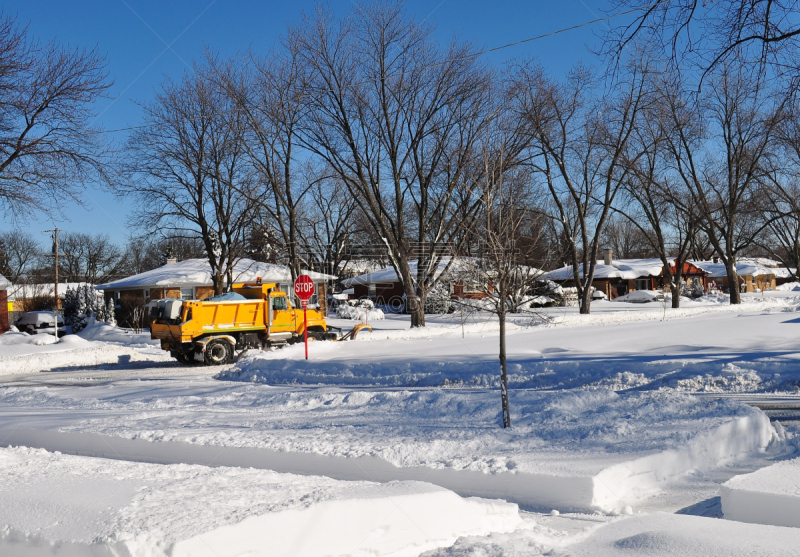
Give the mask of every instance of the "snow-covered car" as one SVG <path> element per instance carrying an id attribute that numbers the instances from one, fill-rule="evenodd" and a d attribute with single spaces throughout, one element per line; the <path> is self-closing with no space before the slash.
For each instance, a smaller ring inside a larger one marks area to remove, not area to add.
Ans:
<path id="1" fill-rule="evenodd" d="M 33 311 L 24 313 L 14 324 L 19 330 L 31 334 L 44 333 L 55 334 L 55 318 L 53 312 L 47 311 Z M 58 316 L 58 335 L 63 336 L 66 332 L 62 318 Z"/>
<path id="2" fill-rule="evenodd" d="M 664 301 L 664 294 L 658 291 L 646 290 L 638 290 L 616 298 L 613 300 L 616 302 L 641 303 L 660 302 Z"/>

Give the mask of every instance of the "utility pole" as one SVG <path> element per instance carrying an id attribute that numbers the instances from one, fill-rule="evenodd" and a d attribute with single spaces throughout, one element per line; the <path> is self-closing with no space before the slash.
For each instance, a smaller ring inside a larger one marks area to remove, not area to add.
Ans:
<path id="1" fill-rule="evenodd" d="M 59 304 L 58 289 L 59 279 L 58 275 L 59 267 L 59 244 L 58 235 L 61 230 L 56 227 L 54 229 L 43 231 L 46 232 L 53 232 L 52 236 L 54 241 L 53 247 L 54 267 L 55 274 L 54 291 L 54 309 L 53 311 L 55 319 L 55 332 L 56 342 L 58 342 L 58 318 Z"/>

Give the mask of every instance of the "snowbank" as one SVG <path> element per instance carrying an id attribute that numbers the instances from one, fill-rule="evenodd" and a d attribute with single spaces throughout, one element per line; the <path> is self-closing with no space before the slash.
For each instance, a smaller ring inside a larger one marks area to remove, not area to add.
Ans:
<path id="1" fill-rule="evenodd" d="M 779 285 L 774 289 L 777 291 L 800 291 L 800 282 L 790 282 L 785 284 Z"/>
<path id="2" fill-rule="evenodd" d="M 666 393 L 639 393 L 622 395 L 604 390 L 561 392 L 511 392 L 513 430 L 501 430 L 496 392 L 451 390 L 415 391 L 377 391 L 268 388 L 231 383 L 225 388 L 154 391 L 153 382 L 91 392 L 88 388 L 0 390 L 0 408 L 15 408 L 15 412 L 0 412 L 0 437 L 4 444 L 32 446 L 81 454 L 161 462 L 263 467 L 284 472 L 300 472 L 350 480 L 418 480 L 431 482 L 464 495 L 507 499 L 523 504 L 568 509 L 615 511 L 634 504 L 659 490 L 674 477 L 692 470 L 706 470 L 725 460 L 762 451 L 773 433 L 765 414 L 736 401 L 707 399 Z"/>
<path id="3" fill-rule="evenodd" d="M 25 448 L 0 450 L 3 477 L 0 492 L 0 555 L 68 555 L 72 557 L 107 555 L 221 557 L 248 556 L 385 555 L 417 555 L 423 551 L 453 544 L 458 537 L 513 531 L 521 521 L 516 505 L 503 502 L 461 498 L 449 491 L 422 482 L 398 482 L 380 485 L 369 482 L 342 482 L 320 477 L 306 477 L 259 470 L 178 465 L 164 466 L 72 456 Z"/>
<path id="4" fill-rule="evenodd" d="M 138 346 L 160 346 L 160 341 L 157 339 L 150 339 L 150 332 L 139 333 L 135 333 L 131 330 L 101 322 L 95 322 L 93 317 L 90 323 L 76 335 L 85 340 L 108 342 L 116 344 L 135 347 Z"/>
<path id="5" fill-rule="evenodd" d="M 57 341 L 56 336 L 44 333 L 33 335 L 22 332 L 8 332 L 0 335 L 0 370 L 3 361 L 13 357 L 25 356 L 43 351 L 42 346 L 49 352 L 58 352 L 78 349 L 90 346 L 88 342 L 73 335 L 66 335 Z"/>
<path id="6" fill-rule="evenodd" d="M 743 524 L 711 518 L 658 512 L 651 514 L 618 519 L 598 528 L 582 541 L 568 546 L 562 551 L 571 557 L 612 557 L 651 556 L 710 557 L 714 556 L 737 557 L 765 556 L 786 557 L 796 555 L 800 544 L 800 531 L 791 529 Z M 446 549 L 436 555 L 448 555 Z"/>
<path id="7" fill-rule="evenodd" d="M 777 463 L 748 474 L 737 476 L 723 484 L 721 495 L 722 508 L 725 518 L 736 521 L 781 526 L 800 527 L 800 458 Z"/>

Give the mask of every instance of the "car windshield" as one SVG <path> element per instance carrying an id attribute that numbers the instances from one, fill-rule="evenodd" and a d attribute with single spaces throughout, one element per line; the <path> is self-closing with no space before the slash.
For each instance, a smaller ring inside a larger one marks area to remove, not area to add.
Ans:
<path id="1" fill-rule="evenodd" d="M 273 298 L 273 309 L 276 310 L 286 310 L 287 308 L 287 299 L 284 297 L 277 297 Z"/>

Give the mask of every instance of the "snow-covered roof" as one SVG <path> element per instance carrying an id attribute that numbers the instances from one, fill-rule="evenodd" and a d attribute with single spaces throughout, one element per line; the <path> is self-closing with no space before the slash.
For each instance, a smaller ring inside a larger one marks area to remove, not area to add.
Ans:
<path id="1" fill-rule="evenodd" d="M 650 258 L 646 259 L 625 259 L 613 260 L 611 265 L 605 265 L 602 260 L 598 261 L 595 269 L 594 278 L 599 279 L 619 278 L 622 279 L 635 279 L 640 277 L 653 276 L 657 276 L 661 274 L 663 267 L 662 259 L 656 258 Z M 567 266 L 545 273 L 542 277 L 543 280 L 569 280 L 574 277 L 572 266 Z M 580 276 L 583 277 L 583 268 L 581 264 L 579 267 Z M 674 264 L 674 259 L 669 261 Z"/>
<path id="2" fill-rule="evenodd" d="M 361 274 L 376 271 L 381 268 L 381 264 L 375 260 L 363 259 L 353 259 L 339 266 L 339 272 L 356 273 Z"/>
<path id="3" fill-rule="evenodd" d="M 54 283 L 38 283 L 36 284 L 17 284 L 10 287 L 8 294 L 10 300 L 16 300 L 42 296 L 47 296 L 52 297 L 54 294 Z M 85 282 L 60 282 L 58 285 L 58 292 L 59 298 L 63 299 L 68 288 L 75 289 L 80 286 L 88 285 L 93 286 L 89 283 Z"/>
<path id="4" fill-rule="evenodd" d="M 169 287 L 211 286 L 213 284 L 210 264 L 206 258 L 198 258 L 172 263 L 129 277 L 97 286 L 97 290 L 112 290 Z M 233 282 L 254 282 L 259 276 L 264 282 L 287 283 L 291 282 L 291 273 L 288 267 L 274 264 L 259 262 L 245 258 L 237 262 L 234 267 L 233 274 Z M 337 278 L 335 276 L 309 271 L 302 271 L 316 281 L 323 281 Z"/>
<path id="5" fill-rule="evenodd" d="M 365 273 L 341 282 L 346 287 L 351 287 L 355 285 L 367 285 L 373 283 L 380 283 L 399 282 L 397 273 L 391 265 L 378 270 Z M 443 257 L 436 270 L 436 275 L 443 272 L 450 260 L 450 257 Z M 412 275 L 416 275 L 418 260 L 413 260 L 408 263 Z"/>
<path id="6" fill-rule="evenodd" d="M 351 287 L 355 285 L 366 285 L 376 283 L 384 283 L 399 282 L 397 274 L 395 270 L 391 265 L 382 269 L 367 273 L 348 279 L 341 281 L 345 287 Z M 473 272 L 479 260 L 473 257 L 457 257 L 448 270 L 449 275 L 457 276 L 460 272 L 466 274 Z M 436 272 L 436 277 L 444 271 L 452 257 L 443 257 L 438 266 Z M 410 260 L 409 265 L 410 271 L 413 277 L 416 277 L 418 260 Z M 541 274 L 540 270 L 532 267 L 528 267 L 528 271 L 533 274 Z"/>
<path id="7" fill-rule="evenodd" d="M 0 275 L 0 290 L 4 290 L 8 289 L 11 285 L 10 281 L 7 280 L 4 276 Z"/>
<path id="8" fill-rule="evenodd" d="M 758 276 L 773 275 L 777 277 L 786 277 L 790 276 L 790 272 L 784 267 L 779 267 L 765 266 L 761 263 L 768 262 L 778 264 L 772 260 L 758 259 L 750 259 L 742 258 L 737 261 L 736 266 L 736 271 L 739 276 Z M 709 277 L 714 278 L 727 277 L 727 271 L 724 263 L 709 261 L 691 261 L 695 266 L 707 272 Z"/>

